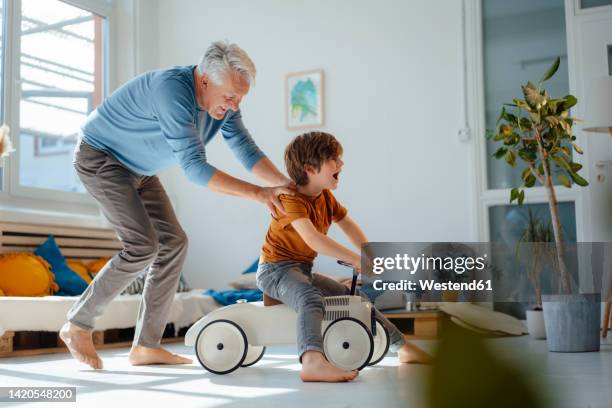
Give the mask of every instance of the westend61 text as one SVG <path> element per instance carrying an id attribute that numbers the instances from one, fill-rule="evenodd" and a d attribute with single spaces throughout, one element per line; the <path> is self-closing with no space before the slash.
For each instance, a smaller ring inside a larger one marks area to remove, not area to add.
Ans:
<path id="1" fill-rule="evenodd" d="M 449 290 L 464 291 L 492 291 L 492 287 L 491 280 L 474 280 L 470 282 L 438 282 L 434 280 L 419 280 L 417 286 L 417 282 L 407 280 L 403 280 L 392 282 L 387 282 L 380 280 L 375 280 L 373 283 L 373 289 L 383 291 L 387 290 L 406 291 L 413 291 L 419 289 L 426 291 L 445 291 Z"/>

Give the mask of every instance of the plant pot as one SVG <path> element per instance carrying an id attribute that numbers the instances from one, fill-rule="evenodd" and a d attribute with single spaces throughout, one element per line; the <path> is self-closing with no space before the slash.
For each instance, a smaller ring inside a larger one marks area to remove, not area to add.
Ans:
<path id="1" fill-rule="evenodd" d="M 600 294 L 572 294 L 570 295 L 543 295 L 544 318 L 548 349 L 554 352 L 584 352 L 599 351 L 600 345 Z"/>
<path id="2" fill-rule="evenodd" d="M 546 332 L 544 318 L 544 312 L 541 310 L 527 310 L 526 313 L 528 331 L 531 338 L 536 339 L 546 339 Z"/>

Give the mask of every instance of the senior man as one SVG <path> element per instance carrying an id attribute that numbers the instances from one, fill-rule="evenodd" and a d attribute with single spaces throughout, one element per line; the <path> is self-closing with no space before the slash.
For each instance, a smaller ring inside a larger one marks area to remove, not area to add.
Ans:
<path id="1" fill-rule="evenodd" d="M 256 145 L 242 122 L 239 106 L 255 78 L 255 66 L 246 53 L 236 45 L 225 42 L 211 43 L 197 66 L 183 66 L 148 72 L 132 79 L 109 96 L 88 118 L 81 130 L 80 141 L 74 157 L 74 167 L 87 190 L 95 199 L 122 242 L 124 248 L 106 264 L 68 313 L 68 322 L 61 328 L 60 335 L 74 357 L 96 369 L 101 369 L 103 365 L 93 346 L 92 336 L 95 320 L 115 297 L 144 270 L 148 269 L 129 360 L 132 365 L 191 363 L 190 359 L 171 353 L 159 346 L 187 251 L 187 238 L 178 221 L 162 185 L 155 174 L 177 162 L 191 181 L 217 192 L 248 198 L 264 204 L 273 212 L 284 211 L 278 198 L 279 194 L 293 194 L 290 180 L 278 170 Z M 230 176 L 207 162 L 205 146 L 219 131 L 241 164 L 271 187 L 261 187 Z"/>

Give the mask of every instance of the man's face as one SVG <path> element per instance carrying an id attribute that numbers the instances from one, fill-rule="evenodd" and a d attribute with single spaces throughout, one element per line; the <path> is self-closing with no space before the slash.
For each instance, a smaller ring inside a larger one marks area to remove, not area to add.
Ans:
<path id="1" fill-rule="evenodd" d="M 330 159 L 323 162 L 319 171 L 308 166 L 306 170 L 309 177 L 309 184 L 317 187 L 323 189 L 335 190 L 338 186 L 340 173 L 344 163 L 340 156 L 335 159 Z"/>
<path id="2" fill-rule="evenodd" d="M 234 111 L 238 111 L 241 100 L 249 92 L 249 83 L 239 74 L 234 72 L 224 75 L 224 79 L 221 85 L 215 84 L 205 73 L 202 78 L 205 83 L 202 98 L 204 104 L 203 108 L 208 112 L 211 117 L 218 120 L 223 119 L 228 109 Z"/>

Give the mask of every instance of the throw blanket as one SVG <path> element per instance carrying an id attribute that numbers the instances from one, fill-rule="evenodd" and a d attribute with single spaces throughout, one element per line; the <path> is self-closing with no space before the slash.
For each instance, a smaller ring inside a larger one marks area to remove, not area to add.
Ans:
<path id="1" fill-rule="evenodd" d="M 261 301 L 263 297 L 262 292 L 257 289 L 241 289 L 222 291 L 217 291 L 210 289 L 205 292 L 205 294 L 213 298 L 219 303 L 226 306 L 232 304 L 236 303 L 240 299 L 244 299 L 250 302 L 257 301 Z"/>

